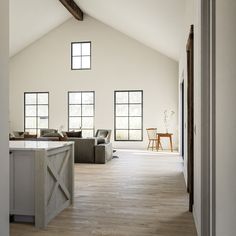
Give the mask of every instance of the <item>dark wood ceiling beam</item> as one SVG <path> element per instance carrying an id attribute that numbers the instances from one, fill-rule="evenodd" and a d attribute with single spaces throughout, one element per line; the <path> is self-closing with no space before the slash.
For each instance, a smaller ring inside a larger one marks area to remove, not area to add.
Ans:
<path id="1" fill-rule="evenodd" d="M 83 19 L 83 13 L 82 11 L 78 6 L 73 0 L 59 0 L 64 6 L 77 20 L 82 21 Z"/>

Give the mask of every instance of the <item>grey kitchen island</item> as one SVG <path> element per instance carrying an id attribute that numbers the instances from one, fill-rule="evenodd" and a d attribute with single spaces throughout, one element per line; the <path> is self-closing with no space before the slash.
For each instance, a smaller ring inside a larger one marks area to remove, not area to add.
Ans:
<path id="1" fill-rule="evenodd" d="M 22 221 L 30 221 L 34 222 L 37 228 L 45 228 L 50 221 L 58 214 L 73 203 L 74 179 L 74 142 L 41 141 L 9 141 L 10 153 L 10 215 L 15 219 Z"/>

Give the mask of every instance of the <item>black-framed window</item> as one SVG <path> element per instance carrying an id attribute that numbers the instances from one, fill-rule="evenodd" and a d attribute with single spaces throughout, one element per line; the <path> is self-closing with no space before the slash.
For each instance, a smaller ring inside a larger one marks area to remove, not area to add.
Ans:
<path id="1" fill-rule="evenodd" d="M 143 90 L 123 90 L 121 91 L 114 91 L 114 110 L 115 116 L 114 114 L 115 121 L 114 119 L 115 129 L 115 141 L 143 141 Z"/>
<path id="2" fill-rule="evenodd" d="M 74 70 L 86 70 L 91 69 L 91 42 L 72 42 L 71 45 L 71 69 Z"/>
<path id="3" fill-rule="evenodd" d="M 40 130 L 40 129 L 44 129 L 49 127 L 49 93 L 47 92 L 25 92 L 24 95 L 24 129 L 25 131 L 30 133 L 31 134 L 38 134 L 39 136 Z"/>
<path id="4" fill-rule="evenodd" d="M 76 92 L 68 92 L 68 130 L 71 131 L 82 130 L 82 133 L 83 137 L 93 137 L 94 135 L 94 127 L 95 105 L 95 92 L 93 91 L 78 91 Z"/>

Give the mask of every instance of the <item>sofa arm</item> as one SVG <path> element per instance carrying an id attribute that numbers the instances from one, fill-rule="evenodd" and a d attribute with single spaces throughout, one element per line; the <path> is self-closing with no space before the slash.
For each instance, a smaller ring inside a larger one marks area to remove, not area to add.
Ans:
<path id="1" fill-rule="evenodd" d="M 74 149 L 75 163 L 94 163 L 95 161 L 95 145 L 97 145 L 97 140 L 94 138 L 68 138 L 67 141 L 74 141 Z"/>
<path id="2" fill-rule="evenodd" d="M 104 144 L 100 144 L 95 146 L 95 163 L 100 164 L 104 164 L 108 161 L 112 159 L 113 155 L 112 143 L 108 143 Z"/>

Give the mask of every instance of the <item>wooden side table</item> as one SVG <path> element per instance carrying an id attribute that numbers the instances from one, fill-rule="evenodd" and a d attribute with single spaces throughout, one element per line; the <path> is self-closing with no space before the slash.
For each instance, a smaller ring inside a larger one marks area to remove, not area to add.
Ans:
<path id="1" fill-rule="evenodd" d="M 157 148 L 157 152 L 159 149 L 159 147 L 161 143 L 161 138 L 169 138 L 170 144 L 170 148 L 172 153 L 173 151 L 173 146 L 172 139 L 173 133 L 157 133 L 157 143 L 158 141 Z"/>

